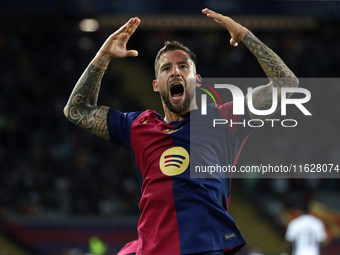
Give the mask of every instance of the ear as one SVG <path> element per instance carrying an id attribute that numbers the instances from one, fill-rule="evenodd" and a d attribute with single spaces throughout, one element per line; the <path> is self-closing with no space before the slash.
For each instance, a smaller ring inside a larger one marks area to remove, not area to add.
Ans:
<path id="1" fill-rule="evenodd" d="M 201 76 L 198 74 L 196 74 L 196 87 L 200 87 L 201 86 L 202 80 Z"/>
<path id="2" fill-rule="evenodd" d="M 153 81 L 153 89 L 155 92 L 159 92 L 158 85 L 158 83 L 156 79 L 154 80 Z"/>

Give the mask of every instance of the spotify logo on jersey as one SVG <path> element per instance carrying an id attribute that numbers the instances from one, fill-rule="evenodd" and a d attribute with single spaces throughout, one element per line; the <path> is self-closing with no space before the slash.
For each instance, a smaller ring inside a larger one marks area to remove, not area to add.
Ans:
<path id="1" fill-rule="evenodd" d="M 187 151 L 183 148 L 181 147 L 173 147 L 163 152 L 161 156 L 159 165 L 161 170 L 165 175 L 169 176 L 173 176 L 178 175 L 184 172 L 187 168 L 189 164 L 189 155 Z"/>

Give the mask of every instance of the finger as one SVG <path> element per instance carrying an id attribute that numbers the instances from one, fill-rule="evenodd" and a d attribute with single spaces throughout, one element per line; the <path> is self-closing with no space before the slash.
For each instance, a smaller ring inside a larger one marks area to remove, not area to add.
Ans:
<path id="1" fill-rule="evenodd" d="M 221 19 L 222 15 L 211 10 L 207 8 L 206 8 L 202 10 L 202 14 L 203 13 L 207 15 L 207 17 L 219 20 Z"/>
<path id="2" fill-rule="evenodd" d="M 214 19 L 214 21 L 222 25 L 223 25 L 222 21 L 217 19 Z"/>
<path id="3" fill-rule="evenodd" d="M 236 41 L 232 38 L 230 40 L 230 44 L 235 47 L 239 46 L 238 45 L 238 42 Z"/>
<path id="4" fill-rule="evenodd" d="M 131 24 L 129 21 L 127 32 L 130 36 L 133 34 L 139 25 L 141 21 L 140 19 L 136 17 L 137 18 L 133 18 L 131 21 Z"/>
<path id="5" fill-rule="evenodd" d="M 116 34 L 118 34 L 127 33 L 131 35 L 136 29 L 138 26 L 140 22 L 140 19 L 138 18 L 130 18 L 129 21 L 128 21 L 118 29 L 115 33 Z"/>
<path id="6" fill-rule="evenodd" d="M 206 8 L 202 10 L 202 13 L 207 14 L 217 14 L 217 13 L 207 8 Z"/>
<path id="7" fill-rule="evenodd" d="M 128 21 L 118 29 L 115 33 L 117 34 L 127 30 L 129 26 L 129 25 L 132 21 L 132 18 Z"/>
<path id="8" fill-rule="evenodd" d="M 130 50 L 126 51 L 126 56 L 129 57 L 137 57 L 138 55 L 138 51 L 134 50 Z"/>

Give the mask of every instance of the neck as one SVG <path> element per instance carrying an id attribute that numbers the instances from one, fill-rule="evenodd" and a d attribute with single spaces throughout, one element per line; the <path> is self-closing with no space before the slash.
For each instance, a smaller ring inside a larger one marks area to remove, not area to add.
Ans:
<path id="1" fill-rule="evenodd" d="M 167 114 L 165 111 L 165 115 L 164 120 L 166 123 L 170 123 L 175 121 L 179 121 L 183 120 L 186 116 L 187 117 L 190 111 L 184 112 L 186 113 L 180 114 L 180 115 L 169 111 Z"/>
<path id="2" fill-rule="evenodd" d="M 180 121 L 182 120 L 189 115 L 191 110 L 193 110 L 198 109 L 197 104 L 193 103 L 195 104 L 192 103 L 189 108 L 189 109 L 179 114 L 175 113 L 171 111 L 163 104 L 164 114 L 165 115 L 164 120 L 167 124 L 168 123 L 176 121 Z"/>

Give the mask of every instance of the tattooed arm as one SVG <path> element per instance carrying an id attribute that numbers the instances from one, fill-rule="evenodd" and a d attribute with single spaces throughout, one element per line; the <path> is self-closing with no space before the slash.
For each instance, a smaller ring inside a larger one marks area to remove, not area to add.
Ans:
<path id="1" fill-rule="evenodd" d="M 293 72 L 289 69 L 278 55 L 252 34 L 249 30 L 230 18 L 212 11 L 208 9 L 204 9 L 202 12 L 207 15 L 207 17 L 214 19 L 218 23 L 227 28 L 231 36 L 230 44 L 235 47 L 238 46 L 238 42 L 242 41 L 258 60 L 262 68 L 270 81 L 269 84 L 256 87 L 253 91 L 253 105 L 256 110 L 265 110 L 271 108 L 272 104 L 272 91 L 275 86 L 278 92 L 278 106 L 275 112 L 279 110 L 281 95 L 281 87 L 297 87 L 299 83 Z M 258 116 L 252 113 L 248 110 L 250 117 L 254 119 L 264 119 L 274 115 L 266 116 Z"/>
<path id="2" fill-rule="evenodd" d="M 272 91 L 273 87 L 276 87 L 278 92 L 277 95 L 278 106 L 275 112 L 269 116 L 258 116 L 248 111 L 251 118 L 262 119 L 268 118 L 276 113 L 280 109 L 281 101 L 281 87 L 298 87 L 299 82 L 293 72 L 289 69 L 278 55 L 267 46 L 264 44 L 249 31 L 248 31 L 243 38 L 243 42 L 252 53 L 256 57 L 265 73 L 270 80 L 269 84 L 256 87 L 253 91 L 253 105 L 255 109 L 261 110 L 265 110 L 271 108 L 273 99 Z M 288 97 L 289 97 L 293 94 L 289 94 Z"/>
<path id="3" fill-rule="evenodd" d="M 95 57 L 77 82 L 64 109 L 64 114 L 70 121 L 96 135 L 107 140 L 109 139 L 109 134 L 107 126 L 107 114 L 110 108 L 106 106 L 97 106 L 97 104 L 101 81 L 109 63 L 114 58 L 121 58 L 131 56 L 137 56 L 138 52 L 134 50 L 126 50 L 126 45 L 130 37 L 139 25 L 140 21 L 138 18 L 132 18 L 124 25 L 107 39 L 98 52 Z"/>

